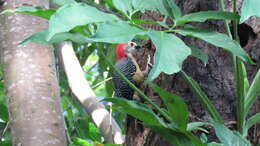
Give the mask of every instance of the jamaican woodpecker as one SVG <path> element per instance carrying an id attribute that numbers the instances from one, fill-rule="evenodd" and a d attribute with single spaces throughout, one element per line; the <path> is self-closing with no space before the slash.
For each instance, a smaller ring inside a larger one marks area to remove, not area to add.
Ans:
<path id="1" fill-rule="evenodd" d="M 126 78 L 136 85 L 144 80 L 144 75 L 145 77 L 146 72 L 148 72 L 148 68 L 146 69 L 147 71 L 141 71 L 140 68 L 132 54 L 133 53 L 135 52 L 138 47 L 136 43 L 132 42 L 128 42 L 130 43 L 124 43 L 118 44 L 116 51 L 116 62 L 115 66 L 120 72 L 124 74 Z M 123 79 L 121 79 L 119 75 L 115 72 L 114 71 L 113 77 L 113 81 L 115 88 L 115 96 L 118 97 L 122 97 L 131 100 L 133 99 L 134 91 Z"/>

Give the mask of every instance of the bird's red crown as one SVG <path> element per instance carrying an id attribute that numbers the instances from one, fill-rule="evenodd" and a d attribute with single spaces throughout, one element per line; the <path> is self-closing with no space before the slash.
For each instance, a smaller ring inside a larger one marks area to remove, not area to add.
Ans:
<path id="1" fill-rule="evenodd" d="M 116 60 L 118 61 L 126 57 L 124 50 L 124 46 L 127 44 L 124 43 L 119 43 L 116 50 Z"/>

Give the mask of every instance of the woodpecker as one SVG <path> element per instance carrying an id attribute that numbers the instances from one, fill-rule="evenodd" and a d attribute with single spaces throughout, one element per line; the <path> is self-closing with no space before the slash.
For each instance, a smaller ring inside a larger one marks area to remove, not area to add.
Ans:
<path id="1" fill-rule="evenodd" d="M 137 50 L 139 46 L 135 43 L 134 42 L 131 42 L 127 43 L 122 43 L 118 44 L 116 51 L 116 62 L 115 66 L 120 72 L 124 74 L 126 78 L 136 85 L 144 80 L 144 78 L 148 71 L 148 66 L 147 66 L 145 71 L 141 71 L 139 66 L 136 61 L 136 60 L 133 55 L 133 53 Z M 121 79 L 119 75 L 115 72 L 114 71 L 113 77 L 113 81 L 115 88 L 115 96 L 118 97 L 122 97 L 131 100 L 133 99 L 134 91 L 123 79 Z M 148 57 L 149 59 L 150 61 L 150 57 Z"/>

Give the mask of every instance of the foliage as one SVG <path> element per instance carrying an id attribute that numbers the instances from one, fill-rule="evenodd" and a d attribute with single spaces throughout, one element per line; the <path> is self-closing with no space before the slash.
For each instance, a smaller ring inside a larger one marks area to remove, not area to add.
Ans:
<path id="1" fill-rule="evenodd" d="M 244 0 L 243 3 L 241 11 L 242 11 L 241 14 L 240 23 L 242 23 L 249 18 L 249 17 L 254 15 L 260 17 L 260 11 L 258 7 L 260 5 L 260 1 L 258 0 Z"/>
<path id="2" fill-rule="evenodd" d="M 166 108 L 160 108 L 143 93 L 143 92 L 128 81 L 131 87 L 135 89 L 145 101 L 152 106 L 119 98 L 106 98 L 104 101 L 114 102 L 115 107 L 135 117 L 174 145 L 180 146 L 191 145 L 231 145 L 235 143 L 238 145 L 251 145 L 245 138 L 249 128 L 260 121 L 259 114 L 254 115 L 246 121 L 247 114 L 260 93 L 260 72 L 259 70 L 250 86 L 248 81 L 244 63 L 255 64 L 236 40 L 225 34 L 210 30 L 202 30 L 185 24 L 192 22 L 203 22 L 207 20 L 231 20 L 234 22 L 238 21 L 239 17 L 235 12 L 231 13 L 222 11 L 202 11 L 183 15 L 179 8 L 173 0 L 108 0 L 102 3 L 107 9 L 113 10 L 108 13 L 90 3 L 78 2 L 71 0 L 52 0 L 60 6 L 57 10 L 30 6 L 25 6 L 19 7 L 14 10 L 5 10 L 0 14 L 13 13 L 17 13 L 28 14 L 44 18 L 49 20 L 49 28 L 43 31 L 32 35 L 21 43 L 35 42 L 46 45 L 51 45 L 62 41 L 69 40 L 73 42 L 76 49 L 77 55 L 86 73 L 86 77 L 90 82 L 98 95 L 111 97 L 113 88 L 111 81 L 102 82 L 111 76 L 113 69 L 114 57 L 112 48 L 114 48 L 113 43 L 118 43 L 127 42 L 137 38 L 150 39 L 156 47 L 156 51 L 154 57 L 154 65 L 148 77 L 149 84 L 160 96 Z M 240 128 L 236 129 L 241 133 L 231 131 L 223 125 L 222 119 L 219 113 L 196 81 L 187 75 L 182 69 L 182 63 L 187 57 L 191 55 L 201 60 L 206 64 L 208 59 L 208 55 L 201 50 L 194 47 L 191 47 L 183 42 L 176 33 L 185 36 L 189 36 L 203 40 L 232 54 L 236 58 L 234 63 L 236 75 L 238 94 L 238 124 Z M 64 116 L 68 130 L 67 135 L 71 145 L 82 145 L 87 146 L 93 144 L 101 145 L 103 141 L 99 132 L 86 114 L 81 106 L 73 97 L 69 90 L 64 74 L 60 73 L 62 100 L 62 104 L 64 111 Z M 188 111 L 187 106 L 181 97 L 168 92 L 153 84 L 150 83 L 158 77 L 160 73 L 173 74 L 179 72 L 209 113 L 213 120 L 209 123 L 205 122 L 197 123 L 188 123 Z M 207 142 L 207 140 L 201 140 L 190 131 L 195 130 L 200 130 L 208 133 L 202 126 L 213 125 L 221 144 Z M 256 0 L 244 0 L 240 22 L 244 21 L 253 15 L 259 16 L 260 13 L 258 9 L 254 9 L 259 2 Z M 141 20 L 137 16 L 148 10 L 159 11 L 170 23 Z M 158 25 L 166 29 L 162 31 L 147 30 L 140 24 L 151 24 Z M 0 118 L 5 125 L 8 121 L 7 110 L 0 113 Z M 7 109 L 5 103 L 1 99 L 2 88 L 0 88 L 0 108 Z M 127 79 L 122 76 L 125 81 Z"/>

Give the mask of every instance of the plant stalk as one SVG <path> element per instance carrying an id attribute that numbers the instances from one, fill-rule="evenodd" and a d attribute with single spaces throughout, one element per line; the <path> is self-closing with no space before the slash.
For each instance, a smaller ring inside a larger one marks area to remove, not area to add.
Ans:
<path id="1" fill-rule="evenodd" d="M 236 89 L 237 105 L 236 109 L 237 115 L 237 129 L 243 136 L 243 131 L 245 123 L 245 114 L 244 101 L 245 99 L 244 94 L 245 96 L 244 91 L 243 86 L 244 88 L 244 82 L 242 81 L 243 75 L 241 70 L 239 70 L 240 67 L 243 62 L 237 57 L 232 54 L 234 70 L 235 74 Z M 235 40 L 239 42 L 238 29 L 238 20 L 232 20 L 233 28 L 233 35 Z M 224 21 L 227 33 L 232 40 L 233 38 L 227 21 L 226 20 Z M 238 2 L 235 0 L 233 0 L 233 13 L 236 13 L 237 7 L 236 3 Z M 224 4 L 224 0 L 220 0 L 220 7 L 222 11 L 225 11 Z"/>

